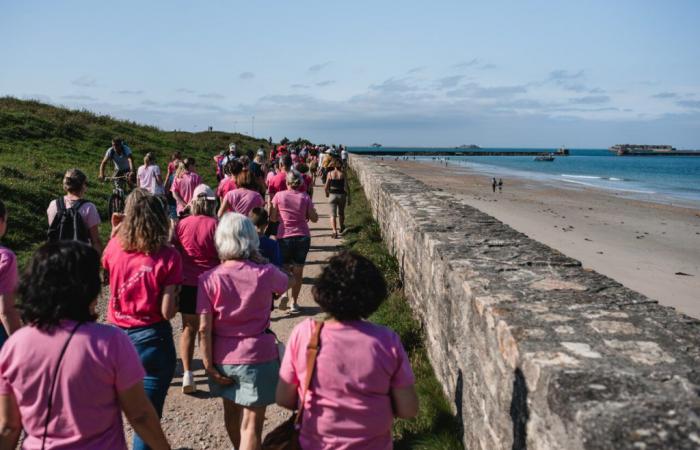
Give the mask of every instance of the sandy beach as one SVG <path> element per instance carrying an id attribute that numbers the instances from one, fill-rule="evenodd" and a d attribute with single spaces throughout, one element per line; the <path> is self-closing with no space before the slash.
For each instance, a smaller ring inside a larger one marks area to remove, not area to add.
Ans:
<path id="1" fill-rule="evenodd" d="M 630 288 L 693 317 L 700 318 L 700 208 L 684 207 L 647 202 L 625 198 L 611 192 L 585 188 L 576 189 L 560 188 L 530 180 L 514 178 L 505 179 L 502 192 L 492 192 L 491 179 L 483 174 L 470 173 L 463 168 L 452 168 L 436 163 L 423 163 L 408 161 L 390 161 L 395 168 L 434 187 L 457 194 L 469 204 L 491 215 L 530 237 L 581 261 L 583 265 L 608 276 Z"/>

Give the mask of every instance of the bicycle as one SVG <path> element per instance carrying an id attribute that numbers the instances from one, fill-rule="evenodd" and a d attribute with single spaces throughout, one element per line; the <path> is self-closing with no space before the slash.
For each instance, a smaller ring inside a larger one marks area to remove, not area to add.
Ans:
<path id="1" fill-rule="evenodd" d="M 115 212 L 120 214 L 124 212 L 126 195 L 125 191 L 125 187 L 128 177 L 124 174 L 123 176 L 109 177 L 105 177 L 103 181 L 113 181 L 114 187 L 108 203 L 108 217 L 112 217 Z"/>

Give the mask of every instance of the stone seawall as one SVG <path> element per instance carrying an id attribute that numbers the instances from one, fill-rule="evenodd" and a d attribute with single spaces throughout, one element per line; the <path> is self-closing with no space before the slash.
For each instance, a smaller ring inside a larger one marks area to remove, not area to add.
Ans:
<path id="1" fill-rule="evenodd" d="M 608 278 L 581 267 L 581 263 L 535 241 L 461 201 L 458 197 L 433 189 L 375 159 L 351 155 L 350 163 L 360 180 L 388 248 L 399 261 L 405 293 L 425 329 L 430 359 L 462 425 L 466 449 L 700 449 L 700 322 L 662 306 Z"/>

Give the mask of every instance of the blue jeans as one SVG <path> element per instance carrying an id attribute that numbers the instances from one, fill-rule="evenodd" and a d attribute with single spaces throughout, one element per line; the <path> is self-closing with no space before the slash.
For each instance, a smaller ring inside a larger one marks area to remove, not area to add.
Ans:
<path id="1" fill-rule="evenodd" d="M 159 417 L 161 417 L 165 398 L 174 375 L 176 364 L 176 355 L 173 338 L 172 328 L 169 321 L 165 321 L 152 325 L 124 330 L 127 334 L 135 347 L 146 373 L 144 380 L 144 386 L 146 394 L 154 406 Z M 133 450 L 146 450 L 150 448 L 134 433 Z"/>

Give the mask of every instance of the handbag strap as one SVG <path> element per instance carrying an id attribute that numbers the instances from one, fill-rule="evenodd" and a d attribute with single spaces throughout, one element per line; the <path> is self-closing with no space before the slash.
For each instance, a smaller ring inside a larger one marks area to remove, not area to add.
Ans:
<path id="1" fill-rule="evenodd" d="M 48 403 L 41 449 L 44 450 L 48 433 L 48 428 L 50 420 L 53 403 L 53 395 L 55 388 L 61 363 L 65 354 L 67 347 L 73 336 L 82 323 L 78 322 L 70 333 L 63 346 L 61 351 L 54 371 L 54 375 L 51 384 L 48 399 Z"/>
<path id="2" fill-rule="evenodd" d="M 315 321 L 315 326 L 314 331 L 307 346 L 306 357 L 306 373 L 303 391 L 299 408 L 298 408 L 295 420 L 295 428 L 298 430 L 301 424 L 306 396 L 310 386 L 315 366 L 317 356 L 319 348 L 320 334 L 324 324 L 324 321 Z"/>

